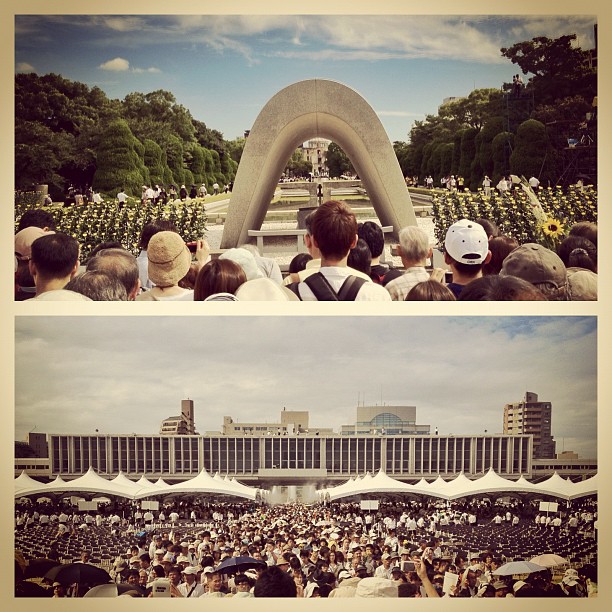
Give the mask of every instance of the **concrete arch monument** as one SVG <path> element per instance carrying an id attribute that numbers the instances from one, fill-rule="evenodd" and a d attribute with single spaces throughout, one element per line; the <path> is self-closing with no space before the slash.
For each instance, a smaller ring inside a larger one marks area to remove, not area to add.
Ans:
<path id="1" fill-rule="evenodd" d="M 347 86 L 331 80 L 313 79 L 298 82 L 283 89 L 273 96 L 260 112 L 247 138 L 235 180 L 221 242 L 221 248 L 231 248 L 248 241 L 248 229 L 260 229 L 268 207 L 287 161 L 294 150 L 302 143 L 315 136 L 335 141 L 348 156 L 362 181 L 382 225 L 393 226 L 395 236 L 403 226 L 417 224 L 411 200 L 396 155 L 378 116 L 364 98 Z"/>

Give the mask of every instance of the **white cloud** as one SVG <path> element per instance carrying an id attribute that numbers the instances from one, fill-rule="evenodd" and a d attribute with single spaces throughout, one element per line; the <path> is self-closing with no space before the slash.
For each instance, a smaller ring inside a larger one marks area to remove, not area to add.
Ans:
<path id="1" fill-rule="evenodd" d="M 131 67 L 129 61 L 123 58 L 118 57 L 108 61 L 100 65 L 99 68 L 103 70 L 117 72 L 130 72 L 136 74 L 150 73 L 154 74 L 161 73 L 160 69 L 156 67 L 143 68 L 137 67 Z"/>
<path id="2" fill-rule="evenodd" d="M 410 117 L 421 116 L 421 114 L 407 111 L 376 111 L 376 115 L 384 117 Z"/>
<path id="3" fill-rule="evenodd" d="M 161 73 L 160 69 L 155 67 L 151 67 L 149 68 L 133 68 L 132 71 L 134 73 Z"/>
<path id="4" fill-rule="evenodd" d="M 118 57 L 103 63 L 99 67 L 100 69 L 105 70 L 118 72 L 122 72 L 129 71 L 130 67 L 129 61 L 125 59 Z"/>
<path id="5" fill-rule="evenodd" d="M 29 73 L 36 72 L 35 68 L 30 64 L 26 62 L 19 62 L 16 66 L 16 72 L 23 73 Z"/>

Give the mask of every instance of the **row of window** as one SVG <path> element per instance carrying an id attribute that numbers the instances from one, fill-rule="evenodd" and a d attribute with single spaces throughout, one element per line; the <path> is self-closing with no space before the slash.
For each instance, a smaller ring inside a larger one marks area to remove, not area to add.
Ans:
<path id="1" fill-rule="evenodd" d="M 379 471 L 382 467 L 388 474 L 417 476 L 435 473 L 481 473 L 492 467 L 499 474 L 526 474 L 531 468 L 532 445 L 530 436 L 471 436 L 351 437 L 268 437 L 136 436 L 70 436 L 52 435 L 51 440 L 52 474 L 82 474 L 91 466 L 101 473 L 156 474 L 194 474 L 203 469 L 210 473 L 256 475 L 260 469 L 317 470 L 324 467 L 329 475 L 343 475 Z"/>

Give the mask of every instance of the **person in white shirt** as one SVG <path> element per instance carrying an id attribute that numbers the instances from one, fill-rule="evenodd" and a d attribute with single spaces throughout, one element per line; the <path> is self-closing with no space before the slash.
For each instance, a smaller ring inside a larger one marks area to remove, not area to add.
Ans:
<path id="1" fill-rule="evenodd" d="M 402 275 L 386 284 L 385 288 L 389 293 L 393 301 L 404 301 L 409 292 L 416 284 L 429 280 L 431 276 L 425 268 L 426 260 L 432 257 L 433 252 L 429 242 L 429 238 L 426 232 L 417 226 L 409 226 L 402 229 L 399 234 L 399 242 L 398 249 L 405 271 Z"/>
<path id="2" fill-rule="evenodd" d="M 197 577 L 198 569 L 193 566 L 187 566 L 182 571 L 183 581 L 178 587 L 178 591 L 183 597 L 188 598 L 201 597 L 205 592 L 205 588 L 201 583 L 197 581 Z"/>
<path id="3" fill-rule="evenodd" d="M 312 214 L 311 224 L 313 245 L 321 252 L 321 265 L 318 278 L 323 286 L 328 286 L 328 297 L 317 298 L 311 286 L 316 273 L 307 278 L 295 286 L 289 285 L 302 301 L 318 301 L 322 299 L 329 301 L 339 300 L 338 296 L 345 282 L 355 283 L 357 275 L 347 265 L 347 261 L 350 250 L 356 245 L 358 239 L 356 218 L 351 209 L 343 202 L 330 200 L 320 205 Z M 383 286 L 373 283 L 369 277 L 358 281 L 359 289 L 354 297 L 348 298 L 357 301 L 390 301 L 390 296 Z"/>
<path id="4" fill-rule="evenodd" d="M 529 184 L 535 192 L 539 189 L 540 182 L 535 176 L 531 176 L 528 181 Z"/>

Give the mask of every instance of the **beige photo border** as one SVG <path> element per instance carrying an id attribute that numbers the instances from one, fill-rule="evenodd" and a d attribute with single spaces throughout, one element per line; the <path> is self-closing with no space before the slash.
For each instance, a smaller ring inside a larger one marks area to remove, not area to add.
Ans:
<path id="1" fill-rule="evenodd" d="M 609 473 L 610 452 L 607 436 L 612 430 L 610 416 L 607 412 L 610 396 L 609 374 L 612 370 L 610 356 L 611 323 L 610 282 L 600 283 L 598 302 L 543 302 L 465 303 L 461 306 L 448 302 L 414 302 L 409 308 L 396 304 L 355 304 L 341 306 L 301 303 L 298 311 L 280 303 L 234 304 L 231 315 L 223 303 L 209 303 L 205 315 L 201 315 L 201 306 L 185 308 L 175 304 L 158 304 L 153 313 L 145 304 L 105 303 L 96 306 L 64 302 L 15 302 L 8 281 L 13 263 L 9 250 L 13 235 L 14 15 L 19 14 L 250 14 L 479 14 L 596 15 L 598 23 L 599 131 L 599 225 L 609 232 L 612 195 L 607 176 L 611 155 L 605 148 L 610 131 L 610 109 L 606 103 L 610 88 L 610 10 L 603 0 L 582 3 L 566 1 L 522 0 L 506 3 L 477 0 L 462 1 L 366 0 L 315 0 L 299 3 L 264 0 L 176 0 L 172 2 L 157 0 L 107 0 L 97 3 L 69 0 L 48 1 L 42 0 L 5 0 L 0 7 L 0 38 L 2 65 L 2 101 L 0 108 L 3 153 L 0 168 L 0 191 L 3 203 L 0 207 L 0 231 L 7 239 L 0 241 L 4 252 L 0 260 L 0 277 L 5 288 L 1 295 L 0 339 L 2 344 L 1 377 L 2 398 L 7 417 L 3 433 L 3 454 L 1 481 L 4 490 L 0 519 L 7 542 L 13 543 L 14 415 L 14 321 L 16 316 L 102 315 L 131 316 L 165 315 L 170 316 L 204 316 L 225 315 L 290 316 L 294 314 L 321 316 L 364 315 L 391 317 L 421 315 L 465 316 L 536 315 L 592 315 L 598 318 L 598 450 L 598 461 L 603 483 Z M 601 551 L 599 598 L 579 602 L 590 610 L 609 608 L 611 586 L 605 553 L 610 549 L 610 486 L 599 491 L 600 530 L 599 543 Z M 13 598 L 12 547 L 10 543 L 2 562 L 1 581 L 6 610 L 40 610 L 40 600 Z M 61 605 L 51 600 L 42 600 L 52 609 L 108 611 L 109 599 L 71 600 Z M 143 603 L 121 598 L 111 605 L 118 610 L 169 610 L 161 601 Z M 572 601 L 554 599 L 532 600 L 521 609 L 563 610 L 575 605 Z M 416 600 L 404 605 L 395 600 L 377 599 L 374 605 L 382 610 L 399 610 L 405 607 L 436 605 L 426 600 Z M 192 601 L 174 604 L 209 608 L 243 609 L 244 601 L 229 599 L 200 605 Z M 518 602 L 494 603 L 454 600 L 449 605 L 457 609 L 471 610 L 482 605 L 517 606 Z M 268 610 L 283 606 L 287 600 L 254 600 L 247 604 L 250 610 Z M 600 270 L 608 274 L 610 241 L 601 240 L 599 248 Z M 299 599 L 289 605 L 309 609 L 313 606 L 338 608 L 337 599 L 310 603 Z M 351 608 L 363 609 L 372 607 L 367 600 L 353 600 Z"/>

